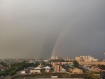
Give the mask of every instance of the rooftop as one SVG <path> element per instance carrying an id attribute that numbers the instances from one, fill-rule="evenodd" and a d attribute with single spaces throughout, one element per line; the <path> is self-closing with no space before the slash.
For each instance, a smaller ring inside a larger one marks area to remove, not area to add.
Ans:
<path id="1" fill-rule="evenodd" d="M 78 68 L 71 66 L 73 65 L 67 64 L 66 63 L 67 66 L 73 69 L 77 69 Z"/>

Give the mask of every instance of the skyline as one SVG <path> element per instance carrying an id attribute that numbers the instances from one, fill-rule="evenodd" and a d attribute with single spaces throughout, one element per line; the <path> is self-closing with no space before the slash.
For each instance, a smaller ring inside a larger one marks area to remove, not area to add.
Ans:
<path id="1" fill-rule="evenodd" d="M 53 59 L 57 59 L 61 58 L 65 59 L 69 58 L 70 59 L 75 59 L 75 57 L 73 58 L 67 57 L 69 56 L 65 57 L 53 56 L 49 58 L 27 58 L 29 57 L 25 58 L 0 58 L 1 59 L 5 59 L 3 60 L 8 59 L 36 59 L 40 60 Z M 83 55 L 88 57 L 89 56 L 95 58 L 93 56 L 87 55 Z M 79 57 L 83 57 L 81 56 L 76 56 Z M 101 59 L 102 59 L 102 58 L 101 57 Z"/>
<path id="2" fill-rule="evenodd" d="M 90 55 L 94 57 L 99 59 L 101 58 L 105 58 L 104 52 L 105 50 L 105 8 L 104 10 L 105 5 L 105 1 L 100 1 L 96 0 L 90 1 L 78 0 L 80 1 L 70 0 L 71 1 L 67 0 L 66 1 L 60 0 L 51 0 L 53 1 L 45 0 L 34 0 L 20 0 L 22 1 L 16 0 L 0 0 L 0 58 L 49 58 L 53 55 L 55 56 L 62 57 L 66 57 L 73 58 L 77 56 L 86 55 Z"/>

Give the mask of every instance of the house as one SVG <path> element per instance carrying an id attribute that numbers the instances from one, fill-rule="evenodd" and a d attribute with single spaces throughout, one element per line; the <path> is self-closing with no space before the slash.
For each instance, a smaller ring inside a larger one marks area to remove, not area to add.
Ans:
<path id="1" fill-rule="evenodd" d="M 22 75 L 26 74 L 26 71 L 24 70 L 20 72 Z"/>
<path id="2" fill-rule="evenodd" d="M 67 71 L 63 68 L 62 67 L 62 72 L 66 72 Z"/>
<path id="3" fill-rule="evenodd" d="M 73 65 L 67 64 L 67 68 L 69 72 L 74 73 L 83 73 L 83 71 L 82 70 L 72 66 Z"/>
<path id="4" fill-rule="evenodd" d="M 20 73 L 23 74 L 28 74 L 29 72 L 29 70 L 27 69 L 22 70 Z"/>
<path id="5" fill-rule="evenodd" d="M 6 71 L 4 70 L 8 68 L 6 67 L 1 67 L 0 65 L 1 72 Z"/>
<path id="6" fill-rule="evenodd" d="M 41 69 L 43 68 L 37 67 L 31 70 L 30 71 L 31 74 L 40 73 L 41 73 Z"/>
<path id="7" fill-rule="evenodd" d="M 62 71 L 62 66 L 60 65 L 55 65 L 54 67 L 54 71 L 57 72 Z"/>
<path id="8" fill-rule="evenodd" d="M 45 68 L 44 66 L 45 72 L 50 72 L 50 66 L 46 66 Z"/>

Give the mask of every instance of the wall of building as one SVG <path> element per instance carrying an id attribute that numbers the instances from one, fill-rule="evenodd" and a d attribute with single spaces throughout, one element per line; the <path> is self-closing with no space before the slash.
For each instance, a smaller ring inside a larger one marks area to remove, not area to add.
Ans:
<path id="1" fill-rule="evenodd" d="M 70 68 L 68 68 L 71 73 L 82 73 L 84 72 L 80 69 L 73 69 L 69 67 Z"/>
<path id="2" fill-rule="evenodd" d="M 75 57 L 75 60 L 80 61 L 98 61 L 98 59 L 94 59 L 94 57 L 90 56 L 81 56 L 79 57 Z"/>
<path id="3" fill-rule="evenodd" d="M 90 61 L 79 61 L 77 62 L 81 65 L 94 65 L 92 64 L 97 65 L 99 64 L 100 65 L 105 65 L 105 62 L 101 62 L 97 61 L 98 62 Z"/>
<path id="4" fill-rule="evenodd" d="M 51 70 L 45 70 L 45 72 L 49 72 Z"/>
<path id="5" fill-rule="evenodd" d="M 54 68 L 54 70 L 55 72 L 62 71 L 62 66 L 58 65 L 57 64 Z"/>
<path id="6" fill-rule="evenodd" d="M 73 69 L 73 71 L 71 72 L 76 73 L 82 73 L 84 72 L 80 69 Z"/>
<path id="7" fill-rule="evenodd" d="M 40 73 L 40 70 L 30 70 L 30 73 Z"/>
<path id="8" fill-rule="evenodd" d="M 21 74 L 26 74 L 26 71 L 21 71 Z"/>

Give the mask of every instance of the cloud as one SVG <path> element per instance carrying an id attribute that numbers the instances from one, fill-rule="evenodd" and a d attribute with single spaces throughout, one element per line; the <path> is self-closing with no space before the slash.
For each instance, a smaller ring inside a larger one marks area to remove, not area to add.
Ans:
<path id="1" fill-rule="evenodd" d="M 16 0 L 5 0 L 7 1 L 1 0 L 0 5 L 0 53 L 0 57 L 3 58 L 48 58 L 50 57 L 55 46 L 58 38 L 60 37 L 60 39 L 55 49 L 55 55 L 60 56 L 67 57 L 65 56 L 73 57 L 83 55 L 91 55 L 98 58 L 104 57 L 103 55 L 105 44 L 104 39 L 105 41 L 105 18 L 104 13 L 105 15 L 105 8 L 104 10 L 105 5 L 105 1 L 97 1 L 99 0 L 91 1 L 86 1 L 82 0 L 78 1 L 72 0 L 71 1 L 67 0 L 66 1 L 60 0 L 51 0 L 53 1 L 45 0 L 40 0 L 42 1 L 36 0 L 24 0 L 20 1 Z"/>

